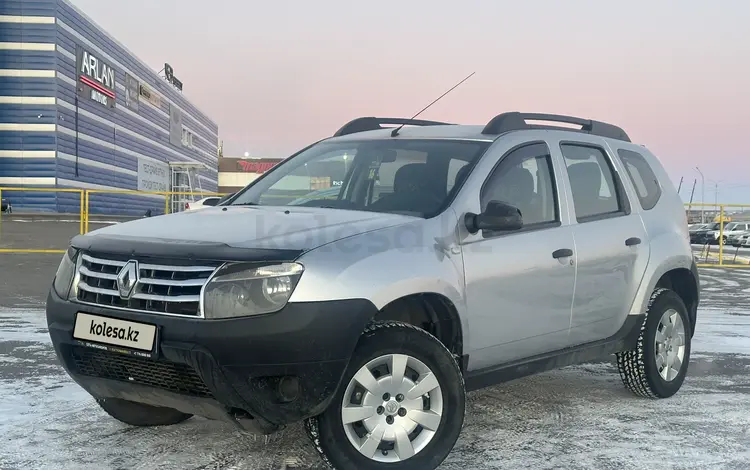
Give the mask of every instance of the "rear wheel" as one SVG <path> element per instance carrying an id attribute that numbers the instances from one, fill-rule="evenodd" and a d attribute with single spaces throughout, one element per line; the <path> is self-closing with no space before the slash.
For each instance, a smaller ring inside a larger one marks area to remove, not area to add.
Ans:
<path id="1" fill-rule="evenodd" d="M 326 461 L 337 470 L 436 469 L 451 451 L 461 431 L 465 410 L 465 394 L 462 374 L 454 357 L 438 339 L 423 330 L 405 323 L 389 321 L 373 324 L 364 332 L 348 368 L 341 387 L 330 407 L 319 417 L 307 420 L 306 429 L 316 447 Z"/>
<path id="2" fill-rule="evenodd" d="M 658 287 L 652 295 L 646 317 L 635 349 L 617 354 L 617 362 L 620 375 L 624 385 L 636 395 L 652 398 L 668 398 L 675 394 L 682 387 L 688 368 L 691 348 L 692 328 L 687 310 L 681 298 L 674 291 Z"/>
<path id="3" fill-rule="evenodd" d="M 124 423 L 135 426 L 158 426 L 178 424 L 193 416 L 190 414 L 186 414 L 174 409 L 169 408 L 152 406 L 115 398 L 98 398 L 97 402 L 102 409 L 114 418 Z"/>

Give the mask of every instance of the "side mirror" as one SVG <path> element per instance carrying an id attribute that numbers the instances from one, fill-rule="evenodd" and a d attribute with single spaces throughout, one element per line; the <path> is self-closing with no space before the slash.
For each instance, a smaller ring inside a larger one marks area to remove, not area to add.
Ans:
<path id="1" fill-rule="evenodd" d="M 518 230 L 523 227 L 523 222 L 521 213 L 519 209 L 504 202 L 494 200 L 489 202 L 484 212 L 480 214 L 466 213 L 464 222 L 469 232 L 473 234 L 480 230 L 499 231 L 505 231 Z"/>

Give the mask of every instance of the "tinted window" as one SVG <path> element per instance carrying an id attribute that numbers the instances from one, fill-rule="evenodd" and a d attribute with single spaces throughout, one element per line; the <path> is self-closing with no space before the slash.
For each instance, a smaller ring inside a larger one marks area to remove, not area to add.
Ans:
<path id="1" fill-rule="evenodd" d="M 550 155 L 548 147 L 543 142 L 523 146 L 513 150 L 504 156 L 488 178 L 481 191 L 480 198 L 482 212 L 486 209 L 489 202 L 495 200 L 510 204 L 521 210 L 524 226 L 526 226 L 558 221 L 557 202 Z"/>
<path id="2" fill-rule="evenodd" d="M 637 152 L 621 149 L 619 149 L 618 154 L 628 174 L 631 181 L 635 187 L 643 210 L 649 210 L 653 208 L 659 200 L 661 193 L 661 188 L 658 180 L 645 158 Z"/>
<path id="3" fill-rule="evenodd" d="M 216 206 L 220 199 L 221 198 L 210 198 L 205 200 L 204 199 L 203 205 L 208 206 Z"/>
<path id="4" fill-rule="evenodd" d="M 623 210 L 623 206 L 615 180 L 614 173 L 610 163 L 603 150 L 597 147 L 573 144 L 561 144 L 561 150 L 567 167 L 577 220 L 582 221 L 607 214 L 617 213 Z"/>

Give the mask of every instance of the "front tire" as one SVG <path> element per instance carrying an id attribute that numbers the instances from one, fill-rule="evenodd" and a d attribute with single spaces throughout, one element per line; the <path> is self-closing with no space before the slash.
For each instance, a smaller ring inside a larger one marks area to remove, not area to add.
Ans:
<path id="1" fill-rule="evenodd" d="M 400 322 L 389 321 L 372 323 L 362 335 L 342 381 L 342 385 L 328 409 L 318 417 L 307 420 L 305 424 L 309 435 L 325 462 L 338 470 L 397 470 L 412 469 L 429 470 L 437 468 L 452 450 L 461 432 L 465 413 L 465 393 L 463 377 L 455 358 L 440 341 L 422 329 Z"/>
<path id="2" fill-rule="evenodd" d="M 692 328 L 687 310 L 683 301 L 674 291 L 663 288 L 657 288 L 652 295 L 636 348 L 617 354 L 617 365 L 623 384 L 633 393 L 639 396 L 650 398 L 667 398 L 673 396 L 682 387 L 688 368 L 691 348 Z"/>
<path id="3" fill-rule="evenodd" d="M 155 426 L 174 425 L 189 419 L 193 415 L 183 413 L 177 410 L 169 408 L 152 406 L 120 399 L 114 398 L 97 398 L 97 402 L 102 409 L 114 418 L 124 423 L 135 426 Z"/>

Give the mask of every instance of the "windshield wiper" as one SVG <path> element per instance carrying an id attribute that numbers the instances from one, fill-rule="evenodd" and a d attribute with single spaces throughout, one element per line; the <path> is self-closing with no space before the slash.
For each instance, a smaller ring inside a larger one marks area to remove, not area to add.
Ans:
<path id="1" fill-rule="evenodd" d="M 231 206 L 257 206 L 258 204 L 254 202 L 245 202 L 243 203 L 239 203 L 231 204 Z"/>

